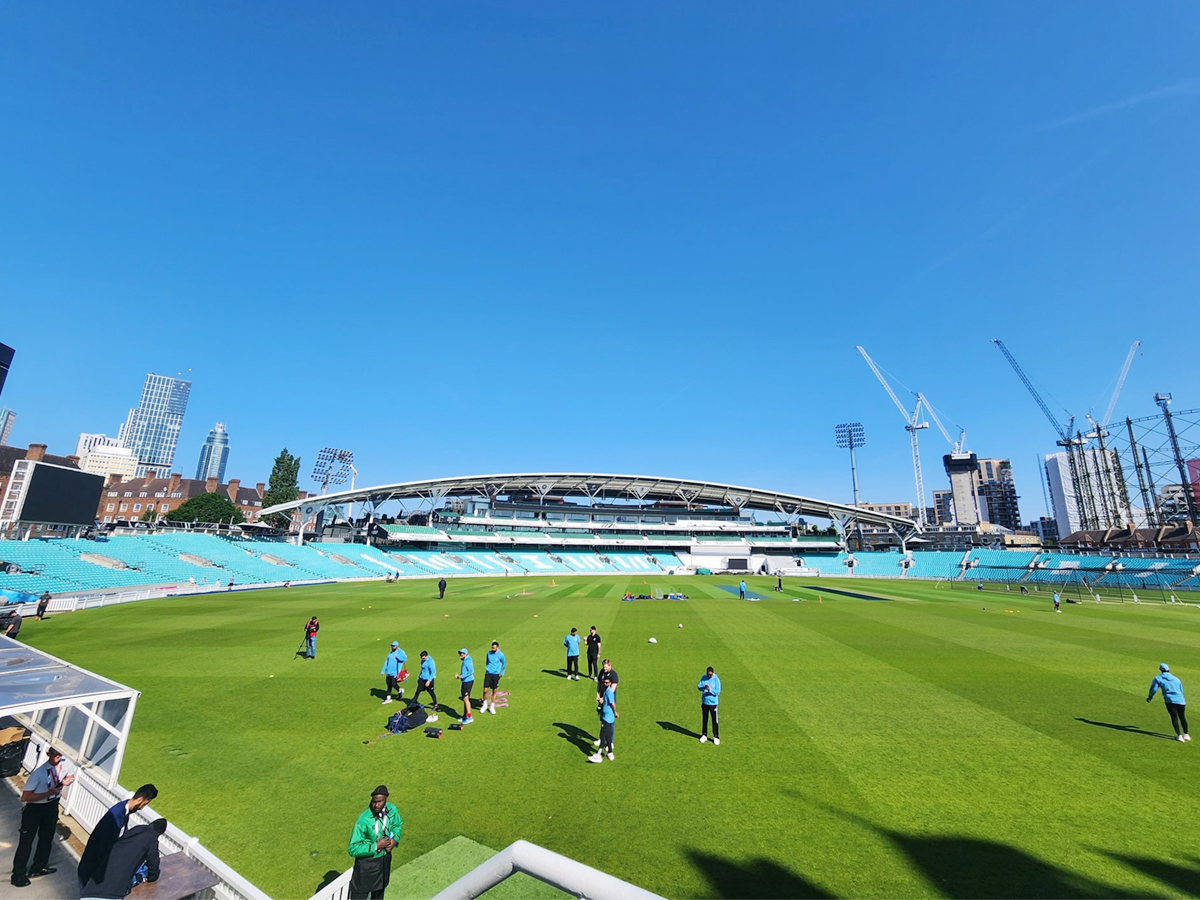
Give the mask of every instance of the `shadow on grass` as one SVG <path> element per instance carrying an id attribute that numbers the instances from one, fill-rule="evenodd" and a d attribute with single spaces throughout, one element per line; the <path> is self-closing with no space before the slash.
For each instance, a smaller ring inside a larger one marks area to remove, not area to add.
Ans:
<path id="1" fill-rule="evenodd" d="M 675 723 L 660 720 L 657 723 L 663 730 L 677 733 L 693 739 L 698 739 L 700 734 Z"/>
<path id="2" fill-rule="evenodd" d="M 954 835 L 920 835 L 906 834 L 878 826 L 856 815 L 825 806 L 829 811 L 887 839 L 911 861 L 943 896 L 951 898 L 1045 898 L 1051 900 L 1074 898 L 1132 898 L 1149 896 L 1128 891 L 1078 872 L 1061 868 L 1014 847 L 998 842 Z"/>
<path id="3" fill-rule="evenodd" d="M 688 855 L 693 863 L 705 876 L 712 888 L 714 897 L 729 898 L 760 898 L 772 900 L 787 898 L 798 900 L 823 900 L 834 896 L 808 880 L 771 860 L 760 858 L 744 862 L 738 862 L 701 851 L 689 850 Z"/>
<path id="4" fill-rule="evenodd" d="M 1188 867 L 1172 862 L 1102 850 L 1095 851 L 1145 874 L 1154 879 L 1175 888 L 1189 896 L 1200 896 L 1200 859 L 1190 857 L 1193 867 Z"/>
<path id="5" fill-rule="evenodd" d="M 555 722 L 552 726 L 560 729 L 559 737 L 568 741 L 587 756 L 593 754 L 595 750 L 591 733 L 568 723 Z"/>
<path id="6" fill-rule="evenodd" d="M 563 670 L 557 670 L 543 669 L 542 671 L 543 673 L 562 678 L 567 678 L 567 673 Z"/>
<path id="7" fill-rule="evenodd" d="M 1091 725 L 1128 733 L 1149 736 L 1156 738 L 1174 741 L 1176 737 L 1163 733 L 1152 732 L 1130 725 L 1121 725 L 1091 720 L 1084 718 L 1077 717 L 1076 721 Z"/>

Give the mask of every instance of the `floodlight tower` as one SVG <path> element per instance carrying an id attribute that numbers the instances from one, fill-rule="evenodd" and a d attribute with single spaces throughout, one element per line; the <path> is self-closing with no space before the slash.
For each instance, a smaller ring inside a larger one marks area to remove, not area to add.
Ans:
<path id="1" fill-rule="evenodd" d="M 357 473 L 353 465 L 354 452 L 347 450 L 325 447 L 319 453 L 311 475 L 312 481 L 321 483 L 321 495 L 327 494 L 330 487 L 340 485 L 350 479 L 353 490 L 354 480 Z"/>
<path id="2" fill-rule="evenodd" d="M 916 402 L 911 415 L 897 396 L 875 363 L 862 346 L 856 346 L 857 350 L 876 377 L 905 420 L 905 429 L 909 436 L 916 491 L 918 520 L 922 527 L 927 524 L 926 515 L 925 494 L 918 440 L 918 431 L 929 428 L 929 423 L 921 420 L 922 407 L 925 402 L 924 397 L 918 393 Z"/>
<path id="3" fill-rule="evenodd" d="M 852 471 L 853 499 L 855 510 L 859 510 L 859 495 L 856 465 L 855 449 L 865 445 L 865 432 L 862 424 L 857 422 L 851 423 L 842 423 L 835 426 L 835 440 L 838 447 L 849 450 Z M 863 547 L 863 539 L 861 525 L 856 512 L 855 521 L 858 544 L 857 549 L 861 551 Z"/>

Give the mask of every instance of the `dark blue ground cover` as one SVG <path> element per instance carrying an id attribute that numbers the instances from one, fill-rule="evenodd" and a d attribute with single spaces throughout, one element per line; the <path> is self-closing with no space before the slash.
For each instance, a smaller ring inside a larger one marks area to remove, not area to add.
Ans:
<path id="1" fill-rule="evenodd" d="M 721 589 L 729 592 L 735 595 L 739 595 L 739 587 L 736 585 L 718 585 Z M 763 595 L 761 595 L 747 589 L 746 594 L 747 599 L 768 599 Z"/>
<path id="2" fill-rule="evenodd" d="M 892 598 L 887 598 L 874 596 L 848 591 L 829 588 L 823 585 L 805 585 L 803 588 L 828 594 L 833 594 L 871 601 L 885 601 L 890 602 Z"/>

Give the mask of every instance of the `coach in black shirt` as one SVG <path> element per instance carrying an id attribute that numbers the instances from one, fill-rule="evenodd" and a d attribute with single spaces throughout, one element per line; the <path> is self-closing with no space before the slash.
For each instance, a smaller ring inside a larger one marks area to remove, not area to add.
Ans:
<path id="1" fill-rule="evenodd" d="M 596 626 L 590 626 L 590 631 L 586 638 L 586 649 L 588 665 L 588 676 L 590 680 L 596 681 L 599 675 L 599 666 L 598 662 L 601 649 L 601 638 L 597 632 Z"/>

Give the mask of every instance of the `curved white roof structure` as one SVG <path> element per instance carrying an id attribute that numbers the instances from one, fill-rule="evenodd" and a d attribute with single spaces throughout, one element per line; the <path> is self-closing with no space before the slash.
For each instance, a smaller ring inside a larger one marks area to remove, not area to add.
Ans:
<path id="1" fill-rule="evenodd" d="M 785 515 L 809 515 L 832 519 L 841 523 L 855 519 L 864 525 L 889 528 L 904 538 L 920 530 L 911 520 L 799 495 L 717 483 L 664 477 L 583 473 L 527 473 L 471 476 L 425 480 L 354 489 L 309 497 L 263 509 L 260 515 L 301 509 L 305 516 L 314 515 L 328 505 L 362 502 L 372 509 L 391 500 L 426 500 L 436 503 L 446 498 L 458 497 L 490 500 L 515 493 L 527 493 L 542 499 L 577 499 L 597 502 L 618 500 L 642 503 L 673 502 L 775 512 Z"/>

